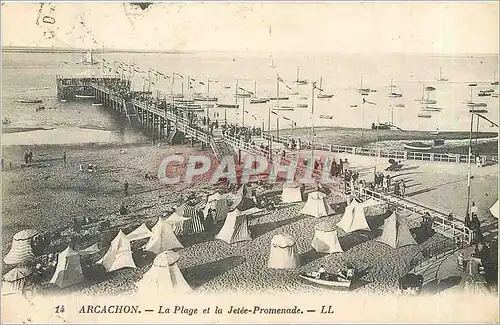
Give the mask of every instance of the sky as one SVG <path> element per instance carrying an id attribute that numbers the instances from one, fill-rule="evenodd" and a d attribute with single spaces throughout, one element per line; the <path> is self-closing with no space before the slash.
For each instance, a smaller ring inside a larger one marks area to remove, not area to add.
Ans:
<path id="1" fill-rule="evenodd" d="M 227 2 L 156 3 L 144 10 L 126 3 L 115 2 L 99 3 L 82 2 L 46 3 L 41 9 L 39 3 L 2 2 L 1 22 L 3 46 L 15 46 L 64 47 L 180 51 L 318 52 L 353 53 L 430 53 L 452 55 L 475 53 L 498 53 L 499 41 L 499 5 L 497 1 L 475 2 L 321 2 L 309 3 L 287 2 Z"/>

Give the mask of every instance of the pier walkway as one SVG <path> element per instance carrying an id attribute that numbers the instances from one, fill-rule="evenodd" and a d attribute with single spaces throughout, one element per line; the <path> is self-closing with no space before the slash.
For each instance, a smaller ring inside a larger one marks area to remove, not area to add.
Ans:
<path id="1" fill-rule="evenodd" d="M 208 127 L 200 126 L 184 116 L 176 107 L 174 103 L 169 103 L 165 100 L 153 100 L 151 96 L 135 96 L 130 90 L 130 85 L 120 92 L 114 91 L 106 84 L 120 83 L 123 87 L 124 81 L 116 78 L 69 78 L 57 77 L 57 94 L 60 99 L 75 98 L 76 92 L 90 94 L 106 106 L 122 113 L 131 121 L 136 120 L 145 128 L 162 138 L 166 138 L 173 141 L 177 139 L 189 139 L 192 144 L 196 142 L 201 143 L 202 147 L 209 146 L 219 159 L 231 154 L 237 160 L 236 151 L 253 154 L 265 157 L 269 160 L 276 161 L 291 165 L 300 173 L 308 172 L 313 178 L 319 180 L 322 176 L 317 170 L 312 170 L 311 166 L 298 165 L 293 157 L 280 157 L 278 153 L 288 140 L 262 132 L 260 137 L 254 137 L 250 143 L 239 138 L 224 134 L 220 128 L 208 133 Z M 367 189 L 360 190 L 356 185 L 353 194 L 364 199 L 371 198 L 388 203 L 396 209 L 410 212 L 414 217 L 409 220 L 415 226 L 419 223 L 423 215 L 428 211 L 434 219 L 434 229 L 447 237 L 462 240 L 470 244 L 472 237 L 472 232 L 459 221 L 453 220 L 448 220 L 448 213 L 438 209 Z M 421 160 L 435 162 L 450 162 L 459 163 L 464 162 L 464 156 L 457 155 L 453 157 L 449 155 L 428 153 L 398 152 L 390 153 L 363 148 L 328 145 L 314 144 L 314 150 L 388 158 Z M 332 190 L 347 195 L 341 180 L 328 185 Z M 272 150 L 266 150 L 264 144 L 270 142 Z"/>

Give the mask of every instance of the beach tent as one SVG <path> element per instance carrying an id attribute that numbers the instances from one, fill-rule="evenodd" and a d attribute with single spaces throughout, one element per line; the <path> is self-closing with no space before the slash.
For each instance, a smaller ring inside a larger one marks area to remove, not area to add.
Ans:
<path id="1" fill-rule="evenodd" d="M 352 200 L 346 208 L 343 217 L 337 225 L 337 227 L 341 229 L 345 232 L 348 233 L 360 230 L 365 230 L 370 231 L 365 215 L 363 206 L 358 202 L 356 200 Z"/>
<path id="2" fill-rule="evenodd" d="M 2 287 L 2 296 L 14 294 L 22 292 L 28 282 L 27 283 L 27 278 L 34 272 L 31 268 L 24 266 L 20 267 L 17 267 L 8 272 L 3 276 Z"/>
<path id="3" fill-rule="evenodd" d="M 80 255 L 81 256 L 85 256 L 95 254 L 99 252 L 100 250 L 97 243 L 94 243 L 94 244 L 86 248 L 79 251 Z"/>
<path id="4" fill-rule="evenodd" d="M 250 189 L 248 188 L 246 184 L 243 184 L 237 192 L 235 196 L 235 200 L 229 210 L 232 211 L 235 209 L 242 211 L 248 210 L 255 207 L 255 203 L 252 198 Z"/>
<path id="5" fill-rule="evenodd" d="M 309 193 L 307 201 L 302 209 L 300 213 L 303 214 L 308 215 L 319 218 L 327 216 L 333 214 L 335 212 L 326 199 L 326 194 L 319 192 L 313 192 Z"/>
<path id="6" fill-rule="evenodd" d="M 199 215 L 200 210 L 195 206 L 185 203 L 179 208 L 175 211 L 176 216 L 171 220 L 177 220 L 176 224 L 178 225 L 174 228 L 174 232 L 179 235 L 186 235 L 200 233 L 204 231 L 204 225 L 202 220 Z M 176 230 L 180 232 L 178 234 Z"/>
<path id="7" fill-rule="evenodd" d="M 286 235 L 282 234 L 278 234 L 273 237 L 271 241 L 270 253 L 267 266 L 270 268 L 280 269 L 284 269 L 295 268 L 300 266 L 300 262 L 296 243 L 293 237 Z"/>
<path id="8" fill-rule="evenodd" d="M 381 237 L 376 240 L 383 243 L 384 243 L 394 248 L 398 248 L 410 245 L 417 245 L 417 243 L 411 234 L 406 220 L 401 217 L 393 212 L 384 222 L 383 231 Z"/>
<path id="9" fill-rule="evenodd" d="M 301 189 L 299 185 L 294 183 L 286 183 L 284 184 L 283 185 L 282 200 L 283 203 L 290 203 L 301 202 L 302 200 L 302 194 Z"/>
<path id="10" fill-rule="evenodd" d="M 237 209 L 228 214 L 224 224 L 220 231 L 216 236 L 216 239 L 222 240 L 229 244 L 244 241 L 248 241 L 252 239 L 250 232 L 248 228 L 248 223 L 247 216 L 243 213 Z"/>
<path id="11" fill-rule="evenodd" d="M 374 199 L 375 198 L 371 198 L 359 204 L 363 207 L 364 211 L 366 217 L 378 216 L 383 214 L 387 212 L 388 207 L 388 203 Z"/>
<path id="12" fill-rule="evenodd" d="M 169 292 L 184 293 L 191 291 L 192 289 L 186 281 L 179 268 L 177 262 L 181 258 L 179 254 L 172 251 L 166 251 L 157 255 L 153 262 L 152 267 L 144 274 L 143 278 L 139 281 L 138 286 L 139 291 L 151 295 L 151 292 L 155 292 L 163 294 L 168 294 Z"/>
<path id="13" fill-rule="evenodd" d="M 130 233 L 127 236 L 130 241 L 138 240 L 151 237 L 152 233 L 148 228 L 145 223 L 142 223 L 142 224 Z"/>
<path id="14" fill-rule="evenodd" d="M 50 283 L 54 284 L 61 288 L 63 288 L 83 282 L 84 278 L 80 262 L 80 254 L 72 249 L 69 245 L 65 250 L 58 255 L 58 260 L 56 268 L 52 278 L 51 277 Z"/>
<path id="15" fill-rule="evenodd" d="M 320 222 L 314 227 L 315 231 L 313 239 L 311 245 L 317 252 L 324 253 L 340 253 L 344 251 L 341 246 L 338 238 L 337 229 L 336 225 L 330 222 Z"/>
<path id="16" fill-rule="evenodd" d="M 229 209 L 228 205 L 227 198 L 223 197 L 218 193 L 216 193 L 210 196 L 209 196 L 206 204 L 203 211 L 204 218 L 206 219 L 208 214 L 209 209 L 215 210 L 215 214 L 213 214 L 214 222 L 225 220 L 227 216 Z"/>
<path id="17" fill-rule="evenodd" d="M 35 257 L 31 246 L 31 242 L 34 236 L 38 235 L 38 231 L 31 229 L 26 229 L 15 234 L 13 237 L 11 249 L 4 259 L 5 264 L 17 264 L 25 262 L 30 260 Z"/>
<path id="18" fill-rule="evenodd" d="M 497 218 L 498 220 L 499 216 L 499 201 L 497 200 L 495 204 L 489 209 L 493 217 Z"/>
<path id="19" fill-rule="evenodd" d="M 107 272 L 109 272 L 123 268 L 129 267 L 132 268 L 137 268 L 133 260 L 132 255 L 130 244 L 130 241 L 126 235 L 120 230 L 117 235 L 113 240 L 108 250 L 102 259 L 97 262 L 98 264 L 102 264 Z"/>
<path id="20" fill-rule="evenodd" d="M 145 250 L 157 254 L 161 253 L 165 251 L 170 250 L 177 248 L 183 248 L 183 245 L 179 241 L 176 236 L 172 228 L 172 224 L 165 219 L 160 218 L 156 224 L 153 228 L 152 236 L 150 238 L 148 242 L 145 246 Z"/>

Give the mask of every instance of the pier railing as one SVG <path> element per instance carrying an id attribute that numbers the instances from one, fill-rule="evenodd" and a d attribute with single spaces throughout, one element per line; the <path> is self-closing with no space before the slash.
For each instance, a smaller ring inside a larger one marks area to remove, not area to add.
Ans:
<path id="1" fill-rule="evenodd" d="M 339 153 L 345 153 L 349 154 L 367 156 L 385 158 L 390 158 L 398 160 L 409 160 L 435 162 L 460 163 L 468 163 L 468 155 L 467 155 L 427 152 L 391 150 L 386 150 L 367 148 L 348 146 L 343 146 L 331 144 L 315 143 L 306 146 L 303 141 L 301 146 L 311 150 L 313 146 L 315 150 Z M 262 137 L 268 140 L 272 137 L 273 141 L 285 144 L 290 142 L 288 138 L 274 136 L 266 132 L 262 132 Z M 476 156 L 471 154 L 470 162 L 474 163 Z M 497 157 L 486 157 L 489 159 L 494 159 Z"/>

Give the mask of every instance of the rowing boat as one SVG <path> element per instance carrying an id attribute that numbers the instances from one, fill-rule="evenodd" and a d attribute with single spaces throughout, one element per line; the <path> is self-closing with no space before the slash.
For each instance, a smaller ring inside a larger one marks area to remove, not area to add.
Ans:
<path id="1" fill-rule="evenodd" d="M 351 285 L 351 280 L 341 278 L 337 276 L 333 275 L 328 275 L 328 279 L 323 279 L 317 278 L 317 273 L 315 272 L 305 273 L 307 272 L 303 272 L 299 274 L 299 277 L 303 279 L 311 282 L 317 284 L 330 287 L 335 287 L 340 288 L 349 289 Z"/>
<path id="2" fill-rule="evenodd" d="M 32 99 L 34 100 L 27 99 L 23 99 L 18 101 L 21 103 L 27 103 L 29 104 L 42 103 L 42 100 L 40 99 Z"/>
<path id="3" fill-rule="evenodd" d="M 413 143 L 405 143 L 404 146 L 405 149 L 413 150 L 426 151 L 431 150 L 433 147 L 433 145 L 429 145 L 419 142 L 415 142 Z"/>

